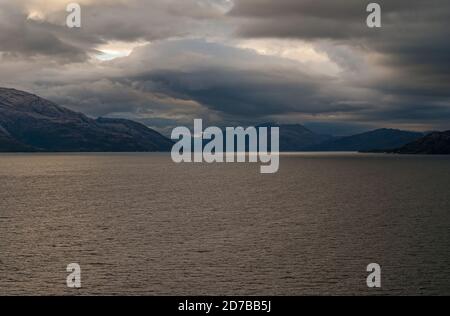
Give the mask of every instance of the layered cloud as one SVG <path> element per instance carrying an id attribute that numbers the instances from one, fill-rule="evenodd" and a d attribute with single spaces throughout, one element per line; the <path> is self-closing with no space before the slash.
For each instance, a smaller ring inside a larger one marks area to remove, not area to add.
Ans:
<path id="1" fill-rule="evenodd" d="M 262 0 L 80 0 L 83 10 L 82 29 L 70 29 L 64 26 L 66 1 L 19 0 L 15 2 L 0 0 L 0 85 L 31 90 L 67 106 L 94 116 L 118 116 L 136 119 L 165 131 L 178 124 L 189 124 L 193 118 L 201 118 L 219 125 L 234 124 L 251 124 L 272 120 L 283 122 L 308 122 L 324 131 L 366 129 L 374 127 L 399 127 L 415 129 L 446 129 L 450 116 L 450 71 L 448 29 L 450 18 L 450 3 L 444 0 L 417 1 L 413 0 L 379 1 L 383 9 L 383 28 L 370 30 L 365 24 L 367 1 L 281 0 L 276 1 Z"/>
<path id="2" fill-rule="evenodd" d="M 384 97 L 380 102 L 379 108 L 385 107 L 385 120 L 394 119 L 435 118 L 444 115 L 447 119 L 450 93 L 448 86 L 450 82 L 450 44 L 449 40 L 450 2 L 443 0 L 432 0 L 428 1 L 412 0 L 378 1 L 382 7 L 382 29 L 371 29 L 364 26 L 365 20 L 362 12 L 370 1 L 351 0 L 343 1 L 307 0 L 282 0 L 275 2 L 267 0 L 237 0 L 230 14 L 238 18 L 239 22 L 238 35 L 242 37 L 254 38 L 259 37 L 263 38 L 272 37 L 307 40 L 313 42 L 327 42 L 324 48 L 330 57 L 344 66 L 352 63 L 352 55 L 345 56 L 337 55 L 339 46 L 346 46 L 354 52 L 359 52 L 367 57 L 366 63 L 361 64 L 360 72 L 371 72 L 370 67 L 377 70 L 372 76 L 356 77 L 354 85 L 365 85 L 382 93 Z"/>

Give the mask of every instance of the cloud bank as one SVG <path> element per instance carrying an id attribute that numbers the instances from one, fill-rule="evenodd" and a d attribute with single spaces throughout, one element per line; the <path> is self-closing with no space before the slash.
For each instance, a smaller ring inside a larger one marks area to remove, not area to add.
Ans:
<path id="1" fill-rule="evenodd" d="M 353 0 L 337 1 L 313 0 L 183 0 L 81 0 L 83 11 L 82 28 L 74 30 L 64 26 L 66 1 L 0 0 L 0 85 L 28 90 L 92 116 L 129 117 L 166 132 L 176 125 L 192 124 L 193 118 L 202 118 L 207 122 L 223 126 L 230 124 L 255 124 L 267 121 L 304 122 L 325 132 L 338 131 L 343 134 L 375 127 L 396 127 L 421 130 L 448 129 L 450 114 L 450 45 L 448 39 L 450 15 L 450 3 L 445 0 L 379 1 L 383 9 L 382 29 L 370 29 L 365 25 L 367 1 Z"/>

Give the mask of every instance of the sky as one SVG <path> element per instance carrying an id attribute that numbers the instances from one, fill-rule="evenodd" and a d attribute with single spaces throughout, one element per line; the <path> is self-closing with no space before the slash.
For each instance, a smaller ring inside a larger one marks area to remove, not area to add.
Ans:
<path id="1" fill-rule="evenodd" d="M 379 0 L 382 10 L 382 28 L 368 28 L 366 7 L 371 1 L 357 0 L 77 0 L 82 8 L 82 28 L 69 29 L 66 24 L 68 0 L 0 0 L 0 86 L 32 92 L 71 109 L 95 117 L 103 116 L 134 119 L 167 134 L 176 126 L 191 126 L 195 118 L 202 118 L 207 125 L 224 126 L 255 125 L 268 122 L 304 124 L 318 132 L 337 135 L 346 135 L 378 128 L 395 128 L 426 131 L 450 129 L 450 0 Z"/>

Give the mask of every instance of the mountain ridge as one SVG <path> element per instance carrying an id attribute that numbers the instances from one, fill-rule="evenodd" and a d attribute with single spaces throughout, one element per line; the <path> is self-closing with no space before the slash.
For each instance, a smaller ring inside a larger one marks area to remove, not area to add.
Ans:
<path id="1" fill-rule="evenodd" d="M 299 124 L 285 124 L 265 123 L 256 127 L 280 127 L 280 150 L 284 152 L 306 151 L 309 147 L 317 145 L 325 141 L 333 139 L 333 136 L 329 135 L 319 134 L 314 132 L 303 125 Z"/>
<path id="2" fill-rule="evenodd" d="M 397 129 L 380 128 L 375 130 L 349 136 L 342 137 L 338 137 L 315 146 L 309 147 L 308 150 L 313 151 L 366 151 L 397 148 L 416 140 L 424 136 L 424 133 L 418 132 L 405 131 Z"/>
<path id="3" fill-rule="evenodd" d="M 388 151 L 389 153 L 406 154 L 416 154 L 439 155 L 450 155 L 450 131 L 446 131 L 444 132 L 434 132 L 429 134 L 424 137 L 403 146 L 394 150 Z"/>
<path id="4" fill-rule="evenodd" d="M 105 118 L 101 117 L 96 119 L 90 118 L 84 114 L 67 109 L 33 94 L 14 89 L 0 88 L 0 152 L 155 152 L 159 151 L 164 152 L 170 151 L 173 145 L 173 141 L 142 124 L 127 119 Z M 355 151 L 360 152 L 377 151 L 393 151 L 422 138 L 424 133 L 405 131 L 394 129 L 381 129 L 344 137 L 338 137 L 316 133 L 301 124 L 285 124 L 265 123 L 257 127 L 280 127 L 280 151 L 284 152 L 317 151 Z"/>
<path id="5" fill-rule="evenodd" d="M 32 94 L 18 90 L 12 89 L 0 88 L 0 151 L 7 152 L 21 151 L 52 152 L 144 152 L 167 151 L 171 149 L 173 142 L 157 132 L 139 123 L 123 119 L 110 119 L 104 118 L 92 119 L 81 113 L 75 112 Z"/>

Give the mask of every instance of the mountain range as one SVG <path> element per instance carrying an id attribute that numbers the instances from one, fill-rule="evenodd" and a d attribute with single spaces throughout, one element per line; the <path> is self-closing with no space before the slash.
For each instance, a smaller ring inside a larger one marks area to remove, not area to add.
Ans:
<path id="1" fill-rule="evenodd" d="M 344 137 L 337 137 L 321 143 L 317 145 L 307 148 L 308 151 L 327 151 L 325 152 L 334 151 L 367 151 L 383 149 L 391 149 L 398 148 L 421 138 L 426 135 L 424 133 L 405 131 L 394 129 L 379 129 L 355 135 Z"/>
<path id="2" fill-rule="evenodd" d="M 171 140 L 141 124 L 129 120 L 101 118 L 93 119 L 81 114 L 59 106 L 51 102 L 34 95 L 17 90 L 0 88 L 0 152 L 142 152 L 165 151 L 170 150 L 173 144 Z"/>
<path id="3" fill-rule="evenodd" d="M 325 142 L 334 139 L 334 137 L 330 135 L 319 134 L 314 132 L 302 125 L 298 124 L 284 124 L 267 123 L 257 126 L 260 127 L 265 127 L 269 128 L 269 138 L 270 136 L 270 127 L 279 127 L 280 131 L 280 150 L 284 152 L 309 151 L 308 150 Z"/>
<path id="4" fill-rule="evenodd" d="M 130 120 L 122 119 L 100 118 L 94 119 L 80 113 L 69 110 L 54 103 L 29 93 L 13 89 L 0 88 L 0 152 L 161 152 L 170 151 L 173 145 L 171 140 L 159 133 L 141 124 Z M 380 129 L 355 135 L 343 137 L 336 137 L 329 135 L 318 134 L 300 124 L 282 125 L 268 123 L 260 125 L 268 127 L 275 126 L 280 126 L 280 150 L 285 152 L 306 151 L 376 151 L 404 153 L 436 153 L 449 146 L 449 133 L 434 133 L 428 134 L 391 129 Z"/>

